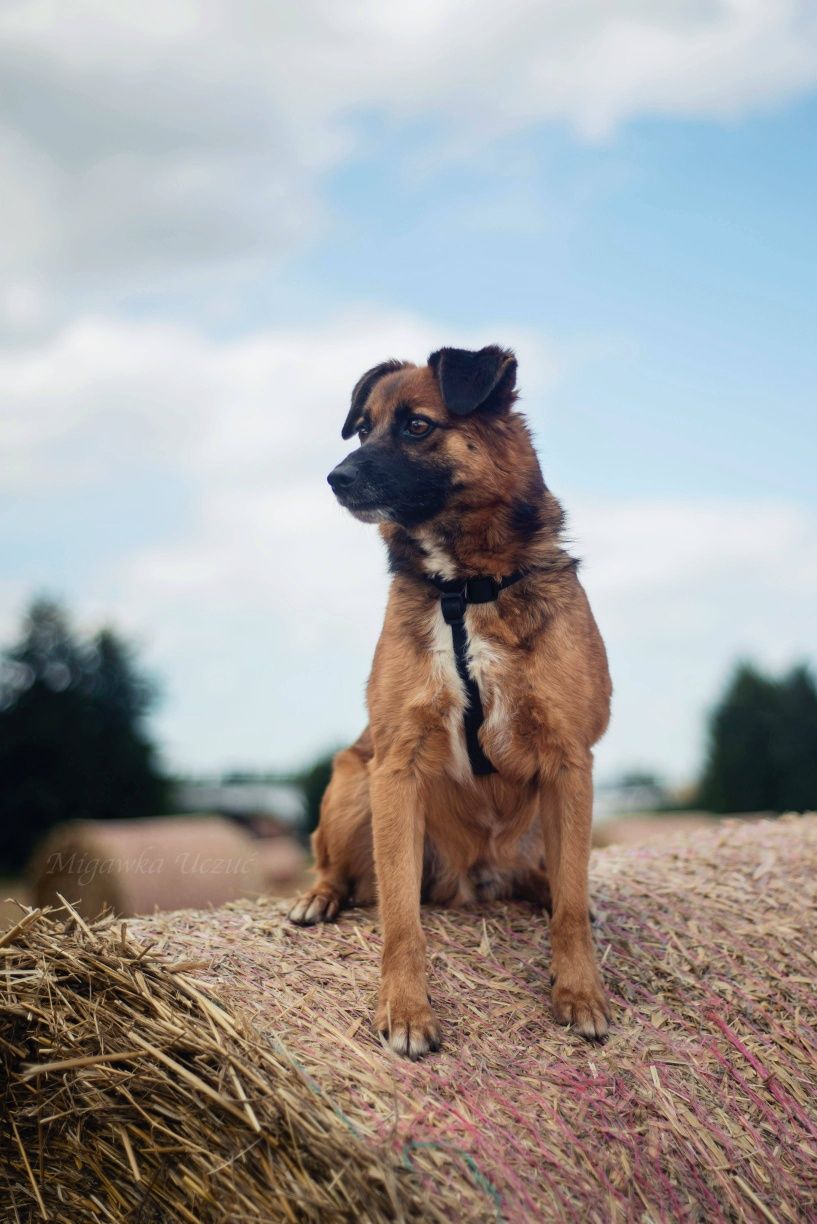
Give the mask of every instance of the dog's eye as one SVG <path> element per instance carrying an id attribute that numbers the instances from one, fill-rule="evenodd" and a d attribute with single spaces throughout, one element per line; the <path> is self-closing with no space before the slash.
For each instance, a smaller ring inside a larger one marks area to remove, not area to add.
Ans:
<path id="1" fill-rule="evenodd" d="M 357 431 L 358 437 L 361 442 L 368 436 L 370 432 L 369 428 L 365 426 L 361 426 Z"/>
<path id="2" fill-rule="evenodd" d="M 410 417 L 405 426 L 405 430 L 411 437 L 418 438 L 422 437 L 430 433 L 434 426 L 432 422 L 422 417 Z"/>

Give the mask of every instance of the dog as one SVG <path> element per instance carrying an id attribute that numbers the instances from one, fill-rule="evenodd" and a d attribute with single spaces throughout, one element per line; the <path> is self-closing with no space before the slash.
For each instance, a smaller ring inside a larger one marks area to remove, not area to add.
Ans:
<path id="1" fill-rule="evenodd" d="M 588 877 L 592 808 L 592 749 L 607 727 L 612 693 L 605 648 L 577 572 L 577 563 L 562 546 L 564 512 L 544 481 L 526 422 L 515 406 L 517 362 L 513 351 L 490 345 L 477 351 L 441 347 L 422 366 L 390 359 L 365 372 L 354 388 L 341 437 L 361 443 L 327 477 L 339 503 L 364 523 L 377 523 L 388 552 L 392 584 L 367 690 L 370 723 L 357 742 L 336 756 L 313 841 L 317 877 L 313 888 L 295 903 L 288 917 L 299 926 L 335 920 L 344 905 L 379 903 L 383 945 L 376 1028 L 396 1053 L 415 1059 L 439 1048 L 441 1035 L 428 998 L 420 900 L 453 907 L 493 898 L 522 898 L 550 912 L 552 1008 L 556 1019 L 590 1040 L 605 1040 L 610 1016 L 596 961 L 590 926 Z"/>

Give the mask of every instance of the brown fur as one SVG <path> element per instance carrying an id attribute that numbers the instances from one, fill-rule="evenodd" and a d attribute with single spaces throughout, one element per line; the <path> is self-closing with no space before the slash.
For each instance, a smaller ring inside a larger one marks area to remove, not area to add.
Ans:
<path id="1" fill-rule="evenodd" d="M 574 563 L 561 546 L 562 511 L 544 484 L 524 418 L 507 404 L 504 411 L 453 418 L 447 411 L 432 368 L 407 366 L 389 373 L 372 387 L 364 406 L 371 437 L 386 436 L 397 409 L 407 405 L 441 425 L 424 445 L 455 469 L 455 487 L 442 514 L 412 531 L 390 522 L 379 527 L 396 569 L 368 686 L 369 727 L 354 745 L 337 755 L 314 843 L 318 882 L 291 910 L 294 922 L 333 920 L 344 905 L 379 900 L 384 942 L 377 1026 L 395 1050 L 414 1058 L 438 1046 L 439 1036 L 427 995 L 420 899 L 456 906 L 491 897 L 523 897 L 551 910 L 553 1005 L 556 1018 L 590 1038 L 604 1038 L 609 1015 L 596 964 L 589 923 L 587 874 L 592 810 L 592 747 L 607 727 L 611 690 L 605 651 Z M 488 574 L 499 577 L 522 567 L 532 572 L 494 602 L 467 608 L 472 663 L 486 713 L 480 743 L 498 772 L 475 778 L 463 749 L 461 723 L 464 696 L 436 592 L 424 575 L 444 567 L 443 577 Z"/>

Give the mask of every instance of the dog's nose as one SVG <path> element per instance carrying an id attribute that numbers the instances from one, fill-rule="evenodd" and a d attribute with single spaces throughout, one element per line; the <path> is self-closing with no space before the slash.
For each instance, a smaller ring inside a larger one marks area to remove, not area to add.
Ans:
<path id="1" fill-rule="evenodd" d="M 327 480 L 334 492 L 348 489 L 355 481 L 357 477 L 357 470 L 349 464 L 348 457 L 329 473 Z"/>

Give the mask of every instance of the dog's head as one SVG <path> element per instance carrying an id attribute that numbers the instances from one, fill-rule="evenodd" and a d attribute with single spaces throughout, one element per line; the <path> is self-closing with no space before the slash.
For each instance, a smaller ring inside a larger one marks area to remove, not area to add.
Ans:
<path id="1" fill-rule="evenodd" d="M 432 520 L 464 498 L 471 507 L 482 495 L 486 504 L 510 456 L 505 453 L 513 439 L 506 426 L 515 399 L 516 359 L 512 351 L 489 345 L 477 352 L 445 347 L 431 354 L 425 367 L 397 361 L 386 361 L 366 372 L 355 386 L 341 437 L 348 439 L 357 434 L 361 445 L 329 473 L 328 480 L 340 503 L 361 520 L 369 522 L 393 522 L 409 529 Z"/>

